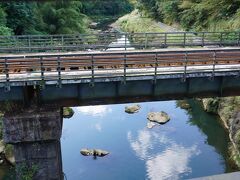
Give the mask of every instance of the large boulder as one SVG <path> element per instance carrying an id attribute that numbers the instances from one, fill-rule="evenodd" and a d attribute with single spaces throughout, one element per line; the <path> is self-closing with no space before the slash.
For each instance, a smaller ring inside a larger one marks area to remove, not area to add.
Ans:
<path id="1" fill-rule="evenodd" d="M 166 112 L 162 111 L 160 112 L 152 112 L 148 113 L 148 117 L 147 117 L 149 121 L 154 122 L 161 124 L 164 124 L 170 120 L 170 118 Z"/>
<path id="2" fill-rule="evenodd" d="M 98 149 L 81 149 L 80 152 L 83 156 L 90 156 L 99 157 L 103 157 L 109 154 L 110 153 L 104 150 Z"/>
<path id="3" fill-rule="evenodd" d="M 130 106 L 126 106 L 125 108 L 125 112 L 131 114 L 139 112 L 140 108 L 141 108 L 140 105 L 132 105 Z"/>

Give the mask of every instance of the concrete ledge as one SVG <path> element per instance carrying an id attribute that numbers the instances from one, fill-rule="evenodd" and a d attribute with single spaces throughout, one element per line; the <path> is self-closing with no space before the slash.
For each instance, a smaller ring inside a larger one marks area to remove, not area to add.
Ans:
<path id="1" fill-rule="evenodd" d="M 205 177 L 195 178 L 190 180 L 239 180 L 240 178 L 240 172 L 233 172 L 235 173 L 230 173 L 218 175 L 211 176 Z"/>

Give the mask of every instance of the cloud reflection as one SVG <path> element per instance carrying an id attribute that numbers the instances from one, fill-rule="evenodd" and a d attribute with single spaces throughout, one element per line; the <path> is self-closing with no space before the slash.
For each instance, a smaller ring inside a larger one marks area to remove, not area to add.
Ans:
<path id="1" fill-rule="evenodd" d="M 97 117 L 102 117 L 106 115 L 107 113 L 111 113 L 112 111 L 112 109 L 108 106 L 104 106 L 98 105 L 100 106 L 89 106 L 77 107 L 76 109 L 81 113 L 92 116 Z"/>
<path id="2" fill-rule="evenodd" d="M 97 123 L 96 125 L 95 123 L 95 127 L 97 131 L 102 132 L 102 128 L 101 124 Z"/>
<path id="3" fill-rule="evenodd" d="M 190 147 L 185 147 L 176 143 L 170 139 L 163 133 L 157 133 L 153 131 L 145 130 L 146 129 L 139 131 L 137 137 L 133 138 L 132 132 L 128 132 L 128 139 L 132 148 L 136 153 L 137 156 L 141 159 L 145 161 L 147 174 L 149 179 L 153 180 L 166 179 L 179 179 L 180 175 L 184 173 L 189 173 L 192 171 L 188 164 L 191 158 L 196 155 L 200 154 L 200 152 L 197 148 L 197 144 Z"/>

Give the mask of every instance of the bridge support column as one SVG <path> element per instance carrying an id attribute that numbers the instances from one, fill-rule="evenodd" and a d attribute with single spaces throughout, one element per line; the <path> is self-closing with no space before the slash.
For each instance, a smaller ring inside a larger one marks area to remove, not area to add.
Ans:
<path id="1" fill-rule="evenodd" d="M 3 119 L 4 133 L 4 141 L 13 145 L 16 164 L 16 171 L 17 179 L 22 179 L 21 177 L 25 172 L 23 171 L 30 170 L 34 173 L 33 179 L 39 180 L 39 179 L 43 180 L 47 179 L 56 180 L 63 180 L 61 151 L 60 140 L 62 128 L 62 119 L 61 110 L 52 106 L 39 107 L 35 106 L 36 107 L 31 107 L 20 110 L 14 110 L 10 112 L 6 112 Z"/>

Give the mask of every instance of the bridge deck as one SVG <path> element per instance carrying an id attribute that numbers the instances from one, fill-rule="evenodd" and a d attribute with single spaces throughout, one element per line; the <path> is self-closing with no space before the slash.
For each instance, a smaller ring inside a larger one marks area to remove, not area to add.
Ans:
<path id="1" fill-rule="evenodd" d="M 230 73 L 239 74 L 240 68 L 240 48 L 200 48 L 196 49 L 171 49 L 149 50 L 114 51 L 99 52 L 101 51 L 81 52 L 55 53 L 47 53 L 11 54 L 0 55 L 0 82 L 1 86 L 10 86 L 23 85 L 27 82 L 38 84 L 50 84 L 55 83 L 59 85 L 63 83 L 68 83 L 79 82 L 95 82 L 100 78 L 105 81 L 110 79 L 108 78 L 122 78 L 123 81 L 136 77 L 150 76 L 155 80 L 159 78 L 169 78 L 175 76 L 182 76 L 183 80 L 190 76 L 207 76 L 226 75 Z"/>

